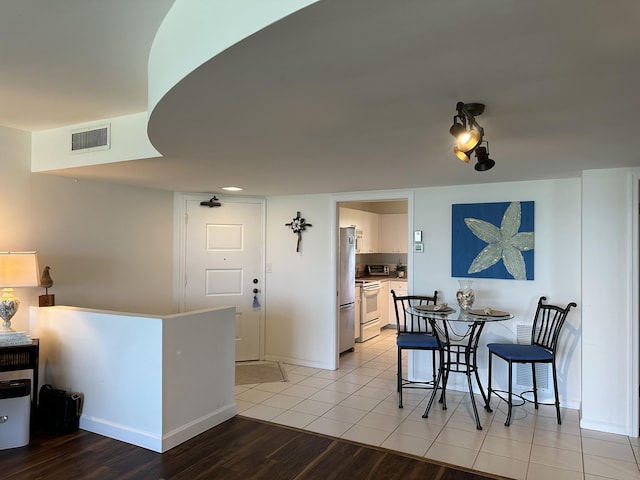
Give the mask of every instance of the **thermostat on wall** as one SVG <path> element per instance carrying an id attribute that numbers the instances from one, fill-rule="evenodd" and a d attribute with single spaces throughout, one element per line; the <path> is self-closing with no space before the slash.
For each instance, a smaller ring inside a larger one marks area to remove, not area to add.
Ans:
<path id="1" fill-rule="evenodd" d="M 421 230 L 418 230 L 414 231 L 414 242 L 422 242 L 422 232 Z"/>

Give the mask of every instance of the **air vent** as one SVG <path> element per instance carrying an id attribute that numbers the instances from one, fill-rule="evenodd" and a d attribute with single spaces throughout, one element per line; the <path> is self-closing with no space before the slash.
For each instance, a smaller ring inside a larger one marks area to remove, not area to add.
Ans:
<path id="1" fill-rule="evenodd" d="M 109 124 L 104 126 L 96 127 L 73 131 L 71 137 L 71 152 L 83 152 L 110 149 L 110 128 Z"/>
<path id="2" fill-rule="evenodd" d="M 533 387 L 533 382 L 532 375 L 531 364 L 516 364 L 516 381 L 518 385 L 525 387 Z M 536 364 L 535 368 L 536 376 L 536 381 L 538 389 L 545 389 L 549 388 L 549 368 L 548 364 Z M 531 330 L 532 326 L 529 324 L 518 324 L 516 327 L 517 343 L 522 344 L 529 344 L 531 340 Z"/>

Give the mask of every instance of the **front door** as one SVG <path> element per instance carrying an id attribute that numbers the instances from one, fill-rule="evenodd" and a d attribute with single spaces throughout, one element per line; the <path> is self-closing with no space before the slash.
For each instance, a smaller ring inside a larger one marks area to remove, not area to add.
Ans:
<path id="1" fill-rule="evenodd" d="M 236 361 L 258 360 L 260 356 L 260 326 L 262 321 L 263 283 L 262 275 L 263 253 L 263 203 L 260 199 L 220 199 L 221 207 L 200 206 L 201 201 L 210 199 L 185 199 L 185 267 L 184 312 L 219 306 L 236 306 Z"/>

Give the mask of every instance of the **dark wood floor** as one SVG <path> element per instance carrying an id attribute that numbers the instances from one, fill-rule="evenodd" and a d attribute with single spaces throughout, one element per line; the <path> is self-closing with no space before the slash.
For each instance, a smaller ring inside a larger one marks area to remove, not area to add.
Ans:
<path id="1" fill-rule="evenodd" d="M 346 479 L 351 480 L 372 479 L 402 479 L 477 480 L 500 477 L 483 475 L 347 441 L 240 417 L 234 418 L 162 454 L 157 453 L 82 430 L 67 435 L 57 435 L 41 432 L 32 433 L 29 446 L 0 451 L 0 477 L 4 480 L 27 479 L 172 479 L 221 479 L 228 480 L 267 479 L 281 480 L 292 479 Z"/>

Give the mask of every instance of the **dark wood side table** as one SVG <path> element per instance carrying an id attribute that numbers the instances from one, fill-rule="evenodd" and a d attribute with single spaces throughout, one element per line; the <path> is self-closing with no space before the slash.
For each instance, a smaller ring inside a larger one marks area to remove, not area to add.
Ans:
<path id="1" fill-rule="evenodd" d="M 38 385 L 39 353 L 39 339 L 33 338 L 31 344 L 19 345 L 12 345 L 0 346 L 0 372 L 24 370 L 32 370 L 33 374 L 32 388 L 31 421 L 32 430 L 35 425 L 34 419 L 36 418 L 37 405 Z"/>

